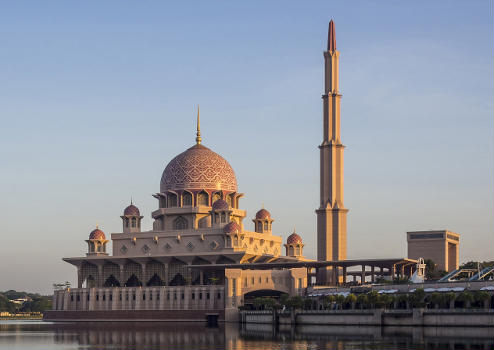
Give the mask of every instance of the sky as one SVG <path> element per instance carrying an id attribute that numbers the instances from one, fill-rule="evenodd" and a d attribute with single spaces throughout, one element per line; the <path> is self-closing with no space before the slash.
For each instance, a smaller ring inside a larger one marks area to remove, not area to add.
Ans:
<path id="1" fill-rule="evenodd" d="M 132 197 L 144 216 L 143 229 L 152 229 L 151 212 L 159 205 L 152 194 L 158 192 L 162 172 L 169 161 L 194 143 L 196 108 L 200 104 L 203 144 L 225 157 L 235 170 L 240 192 L 246 193 L 240 204 L 246 210 L 245 229 L 253 229 L 251 219 L 264 204 L 274 218 L 273 231 L 285 239 L 295 228 L 305 241 L 305 256 L 316 258 L 316 208 L 319 202 L 319 145 L 322 140 L 323 57 L 329 19 L 335 20 L 337 46 L 340 53 L 341 129 L 345 152 L 345 204 L 348 209 L 348 258 L 406 257 L 406 231 L 448 229 L 461 234 L 460 261 L 494 259 L 493 132 L 493 13 L 490 1 L 359 1 L 191 1 L 187 2 L 57 1 L 15 1 L 0 3 L 0 119 L 2 127 L 0 142 L 0 215 L 2 243 L 0 247 L 0 290 L 12 289 L 51 293 L 52 284 L 68 280 L 76 284 L 76 268 L 62 261 L 62 257 L 84 256 L 88 248 L 84 241 L 97 224 L 108 235 L 122 229 L 120 216 Z"/>

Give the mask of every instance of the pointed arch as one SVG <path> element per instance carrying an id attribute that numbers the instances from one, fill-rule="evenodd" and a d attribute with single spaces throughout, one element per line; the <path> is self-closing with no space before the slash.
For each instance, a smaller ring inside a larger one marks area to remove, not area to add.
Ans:
<path id="1" fill-rule="evenodd" d="M 193 198 L 192 193 L 188 192 L 189 191 L 184 191 L 182 195 L 182 206 L 191 206 L 193 205 L 192 200 Z"/>
<path id="2" fill-rule="evenodd" d="M 182 274 L 181 273 L 177 273 L 170 282 L 170 286 L 179 286 L 186 285 L 186 281 Z"/>
<path id="3" fill-rule="evenodd" d="M 182 216 L 178 216 L 173 222 L 173 226 L 175 230 L 180 230 L 187 229 L 188 227 L 188 222 L 186 218 Z"/>
<path id="4" fill-rule="evenodd" d="M 135 274 L 132 274 L 129 278 L 125 284 L 126 287 L 137 287 L 142 286 L 142 282 L 139 280 Z"/>
<path id="5" fill-rule="evenodd" d="M 106 280 L 104 284 L 104 287 L 120 287 L 120 282 L 119 282 L 112 273 Z"/>
<path id="6" fill-rule="evenodd" d="M 146 286 L 163 286 L 164 284 L 163 280 L 155 273 L 149 280 L 146 284 Z"/>
<path id="7" fill-rule="evenodd" d="M 205 191 L 203 190 L 199 192 L 197 196 L 197 206 L 209 206 L 209 194 Z"/>

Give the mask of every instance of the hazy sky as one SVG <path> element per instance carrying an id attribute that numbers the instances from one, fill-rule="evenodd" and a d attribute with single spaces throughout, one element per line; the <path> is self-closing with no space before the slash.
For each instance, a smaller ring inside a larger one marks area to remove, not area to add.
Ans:
<path id="1" fill-rule="evenodd" d="M 52 283 L 68 280 L 76 283 L 76 269 L 60 258 L 84 255 L 87 250 L 85 239 L 97 223 L 107 234 L 121 230 L 120 215 L 132 196 L 144 217 L 144 229 L 152 228 L 151 211 L 158 207 L 152 194 L 158 192 L 161 173 L 171 159 L 194 143 L 196 105 L 200 103 L 203 143 L 229 160 L 236 173 L 240 191 L 246 194 L 240 205 L 247 210 L 246 229 L 253 230 L 252 218 L 263 202 L 274 218 L 273 231 L 285 238 L 295 229 L 304 238 L 306 256 L 315 257 L 316 217 L 314 212 L 319 202 L 319 150 L 322 134 L 323 53 L 329 19 L 334 18 L 340 59 L 340 86 L 342 94 L 342 140 L 345 145 L 345 204 L 348 208 L 348 258 L 406 256 L 406 230 L 448 229 L 461 234 L 460 261 L 494 259 L 493 214 L 493 15 L 490 1 L 324 1 L 305 2 L 267 1 L 128 2 L 116 1 L 4 1 L 0 6 L 0 115 L 2 128 L 0 186 L 1 199 L 0 290 L 13 288 L 50 293 Z"/>

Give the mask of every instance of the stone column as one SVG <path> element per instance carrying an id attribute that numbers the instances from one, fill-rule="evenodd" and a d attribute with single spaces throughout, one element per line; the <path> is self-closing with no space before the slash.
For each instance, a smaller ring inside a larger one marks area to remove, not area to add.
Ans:
<path id="1" fill-rule="evenodd" d="M 82 267 L 80 266 L 77 267 L 78 283 L 78 288 L 82 288 L 83 280 L 82 271 Z"/>
<path id="2" fill-rule="evenodd" d="M 89 309 L 90 311 L 95 310 L 95 298 L 96 300 L 95 293 L 95 288 L 91 288 L 88 290 L 89 294 Z"/>
<path id="3" fill-rule="evenodd" d="M 141 310 L 142 308 L 142 288 L 135 288 L 136 291 L 135 292 L 136 296 L 135 307 L 136 310 Z"/>
<path id="4" fill-rule="evenodd" d="M 346 284 L 347 274 L 347 267 L 343 267 L 343 275 L 342 273 L 343 277 L 343 283 Z"/>
<path id="5" fill-rule="evenodd" d="M 371 282 L 374 283 L 375 283 L 375 267 L 373 266 L 371 266 Z"/>
<path id="6" fill-rule="evenodd" d="M 112 293 L 112 298 L 111 309 L 114 310 L 118 309 L 120 288 L 116 287 L 115 287 L 111 289 Z"/>
<path id="7" fill-rule="evenodd" d="M 103 279 L 103 265 L 97 265 L 98 277 L 97 275 L 96 287 L 103 287 L 104 282 Z"/>
<path id="8" fill-rule="evenodd" d="M 124 287 L 124 285 L 126 281 L 124 279 L 124 269 L 125 265 L 121 264 L 119 264 L 120 272 L 119 276 L 120 286 L 123 287 Z"/>
<path id="9" fill-rule="evenodd" d="M 364 265 L 362 265 L 361 281 L 361 284 L 365 284 L 365 270 L 366 266 Z"/>

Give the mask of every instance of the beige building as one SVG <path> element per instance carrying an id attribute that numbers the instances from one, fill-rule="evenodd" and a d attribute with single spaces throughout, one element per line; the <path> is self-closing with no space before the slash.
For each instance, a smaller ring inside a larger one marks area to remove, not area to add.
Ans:
<path id="1" fill-rule="evenodd" d="M 408 258 L 413 259 L 423 258 L 432 260 L 436 264 L 438 269 L 446 271 L 452 271 L 458 269 L 459 265 L 459 254 L 460 234 L 445 230 L 439 230 L 437 231 L 419 231 L 407 232 Z"/>

